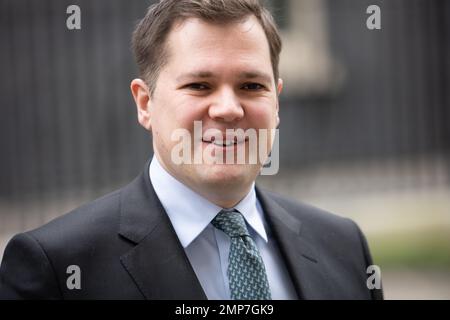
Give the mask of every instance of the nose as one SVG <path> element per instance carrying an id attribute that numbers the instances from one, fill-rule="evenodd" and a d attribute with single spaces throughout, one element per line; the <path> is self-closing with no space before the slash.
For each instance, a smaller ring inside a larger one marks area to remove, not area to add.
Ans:
<path id="1" fill-rule="evenodd" d="M 239 120 L 244 117 L 244 111 L 238 98 L 234 92 L 232 88 L 223 88 L 214 96 L 214 100 L 211 104 L 208 111 L 210 118 L 214 120 L 226 122 L 234 122 Z"/>

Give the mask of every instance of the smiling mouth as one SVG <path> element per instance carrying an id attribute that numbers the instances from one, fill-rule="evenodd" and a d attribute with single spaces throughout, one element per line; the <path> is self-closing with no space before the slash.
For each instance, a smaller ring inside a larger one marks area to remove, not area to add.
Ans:
<path id="1" fill-rule="evenodd" d="M 238 145 L 244 143 L 249 139 L 247 138 L 243 139 L 239 139 L 236 137 L 233 138 L 235 139 L 214 140 L 216 139 L 213 137 L 209 140 L 202 139 L 202 142 L 215 145 L 215 146 L 222 147 L 226 147 Z"/>

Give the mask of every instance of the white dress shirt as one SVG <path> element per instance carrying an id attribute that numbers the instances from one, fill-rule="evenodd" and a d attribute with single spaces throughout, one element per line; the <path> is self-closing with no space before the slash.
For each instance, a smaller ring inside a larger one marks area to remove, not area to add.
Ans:
<path id="1" fill-rule="evenodd" d="M 176 179 L 163 168 L 155 155 L 151 162 L 149 172 L 151 183 L 168 216 L 183 247 L 198 279 L 208 299 L 220 299 L 225 300 L 230 299 L 230 293 L 227 274 L 230 239 L 226 234 L 212 226 L 211 221 L 223 209 L 210 202 Z M 254 183 L 250 191 L 235 207 L 244 217 L 250 233 L 256 244 L 264 262 L 271 292 L 272 299 L 297 299 L 297 295 L 291 281 L 277 246 L 265 221 L 263 212 L 256 195 Z"/>

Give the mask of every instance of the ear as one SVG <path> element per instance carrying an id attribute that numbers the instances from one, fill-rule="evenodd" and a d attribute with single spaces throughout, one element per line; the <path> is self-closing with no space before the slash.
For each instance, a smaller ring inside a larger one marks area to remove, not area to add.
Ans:
<path id="1" fill-rule="evenodd" d="M 278 80 L 277 89 L 277 104 L 276 108 L 277 116 L 277 126 L 275 127 L 278 127 L 280 122 L 280 119 L 278 114 L 279 110 L 279 98 L 278 98 L 281 93 L 283 89 L 283 81 L 280 77 Z"/>
<path id="2" fill-rule="evenodd" d="M 131 83 L 130 88 L 137 107 L 137 115 L 138 121 L 146 130 L 151 131 L 151 113 L 150 109 L 151 95 L 148 87 L 145 82 L 141 79 L 132 79 Z"/>
<path id="3" fill-rule="evenodd" d="M 280 95 L 283 89 L 283 81 L 280 77 L 278 80 L 277 88 L 277 92 L 278 96 Z"/>

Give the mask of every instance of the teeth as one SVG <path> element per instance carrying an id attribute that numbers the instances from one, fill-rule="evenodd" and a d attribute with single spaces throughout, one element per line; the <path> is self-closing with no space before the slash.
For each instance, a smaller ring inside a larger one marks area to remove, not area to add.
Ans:
<path id="1" fill-rule="evenodd" d="M 210 140 L 202 139 L 202 141 L 207 143 L 211 143 L 215 145 L 223 147 L 227 146 L 236 145 L 245 142 L 245 138 L 244 140 L 237 139 L 227 140 L 219 141 L 221 140 L 215 140 L 213 136 Z"/>
<path id="2" fill-rule="evenodd" d="M 236 143 L 233 142 L 235 141 L 225 141 L 222 143 L 221 143 L 218 141 L 210 141 L 214 144 L 218 146 L 229 146 Z"/>

